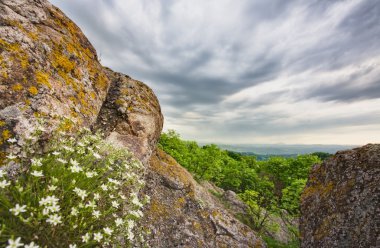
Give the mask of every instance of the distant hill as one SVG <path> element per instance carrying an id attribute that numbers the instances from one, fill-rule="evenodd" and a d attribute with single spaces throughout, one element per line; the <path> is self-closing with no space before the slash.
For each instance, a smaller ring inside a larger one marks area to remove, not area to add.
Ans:
<path id="1" fill-rule="evenodd" d="M 300 154 L 307 154 L 317 152 L 323 152 L 333 154 L 340 150 L 345 150 L 353 148 L 357 146 L 351 145 L 297 145 L 275 144 L 240 144 L 232 145 L 220 144 L 216 144 L 222 149 L 233 151 L 246 154 L 266 155 L 294 156 Z"/>

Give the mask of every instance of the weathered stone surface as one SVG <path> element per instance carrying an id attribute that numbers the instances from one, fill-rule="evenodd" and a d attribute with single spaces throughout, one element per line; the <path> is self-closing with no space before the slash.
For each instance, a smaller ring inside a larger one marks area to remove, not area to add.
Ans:
<path id="1" fill-rule="evenodd" d="M 289 228 L 294 227 L 298 227 L 298 219 L 289 215 L 284 209 L 280 215 L 269 215 L 267 221 L 267 225 L 265 225 L 261 231 L 263 233 L 267 236 L 271 237 L 276 240 L 285 244 L 289 242 L 298 238 L 294 232 L 294 231 Z M 229 190 L 225 191 L 212 184 L 207 182 L 202 182 L 201 186 L 210 192 L 213 192 L 213 195 L 218 195 L 219 197 L 214 196 L 212 202 L 218 203 L 218 207 L 225 209 L 233 215 L 241 219 L 249 220 L 249 209 L 247 205 L 242 201 L 240 199 L 235 192 Z"/>
<path id="2" fill-rule="evenodd" d="M 108 93 L 106 101 L 104 103 L 98 116 L 95 128 L 101 129 L 112 142 L 126 147 L 133 152 L 141 160 L 145 163 L 149 160 L 151 154 L 155 148 L 157 140 L 159 139 L 163 124 L 163 118 L 158 100 L 152 90 L 143 83 L 132 79 L 128 76 L 106 69 L 107 74 L 111 81 L 111 86 Z"/>
<path id="3" fill-rule="evenodd" d="M 144 219 L 142 221 L 143 225 L 152 232 L 148 239 L 148 244 L 152 247 L 198 247 L 202 248 L 209 247 L 265 247 L 263 241 L 248 227 L 244 225 L 234 218 L 229 212 L 222 208 L 220 204 L 214 200 L 213 196 L 193 179 L 191 175 L 172 158 L 161 150 L 157 150 L 156 154 L 151 157 L 150 164 L 148 168 L 147 183 L 145 193 L 151 196 L 151 203 L 146 207 Z"/>
<path id="4" fill-rule="evenodd" d="M 302 238 L 302 247 L 346 247 L 380 247 L 380 144 L 371 144 L 351 150 L 338 152 L 335 156 L 329 159 L 322 164 L 314 167 L 310 176 L 306 187 L 302 195 L 300 227 Z"/>
<path id="5" fill-rule="evenodd" d="M 96 52 L 81 30 L 58 9 L 47 1 L 41 0 L 1 0 L 0 5 L 0 120 L 0 143 L 2 154 L 0 162 L 4 157 L 7 147 L 6 140 L 12 137 L 19 139 L 31 133 L 38 120 L 45 121 L 47 132 L 61 124 L 64 119 L 71 120 L 62 125 L 62 129 L 71 129 L 75 127 L 88 126 L 94 122 L 107 93 L 109 81 L 97 58 Z"/>

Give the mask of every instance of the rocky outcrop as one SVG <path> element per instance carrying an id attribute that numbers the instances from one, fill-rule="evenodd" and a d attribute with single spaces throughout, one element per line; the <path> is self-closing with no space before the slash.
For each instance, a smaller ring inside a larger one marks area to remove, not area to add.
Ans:
<path id="1" fill-rule="evenodd" d="M 163 124 L 163 118 L 157 98 L 148 86 L 127 76 L 102 67 L 98 61 L 96 52 L 90 43 L 77 26 L 46 0 L 1 0 L 0 6 L 0 165 L 7 161 L 5 156 L 10 153 L 23 156 L 20 149 L 31 133 L 39 129 L 41 140 L 34 140 L 41 144 L 41 149 L 53 130 L 75 133 L 78 128 L 85 127 L 102 131 L 107 139 L 116 145 L 127 148 L 135 154 L 146 166 L 146 183 L 145 193 L 151 196 L 152 200 L 145 210 L 143 224 L 150 235 L 147 241 L 152 247 L 265 247 L 265 245 L 250 228 L 242 224 L 215 202 L 210 193 L 196 182 L 189 173 L 163 152 L 155 149 Z M 10 138 L 16 138 L 18 144 L 10 144 Z"/>
<path id="2" fill-rule="evenodd" d="M 88 126 L 94 123 L 107 94 L 110 81 L 97 59 L 96 51 L 78 27 L 59 10 L 47 1 L 39 0 L 1 0 L 0 5 L 0 126 L 0 163 L 7 152 L 18 153 L 17 149 L 12 151 L 7 150 L 6 140 L 13 137 L 17 138 L 21 146 L 24 137 L 28 136 L 33 131 L 37 123 L 43 123 L 47 133 L 58 126 L 65 131 L 69 131 L 78 127 Z"/>
<path id="3" fill-rule="evenodd" d="M 370 144 L 363 147 L 339 152 L 334 156 L 323 163 L 314 167 L 310 176 L 306 187 L 302 195 L 300 227 L 302 238 L 302 247 L 324 247 L 328 248 L 333 247 L 361 247 L 365 248 L 374 247 L 380 247 L 380 144 Z"/>
<path id="4" fill-rule="evenodd" d="M 145 193 L 151 196 L 151 203 L 146 207 L 145 216 L 142 223 L 151 233 L 148 239 L 148 244 L 152 247 L 197 247 L 201 248 L 208 247 L 265 247 L 263 241 L 248 227 L 239 222 L 234 216 L 222 207 L 207 190 L 196 182 L 189 173 L 172 158 L 161 150 L 157 150 L 151 158 L 147 176 L 147 184 Z"/>
<path id="5" fill-rule="evenodd" d="M 104 69 L 111 81 L 111 85 L 106 99 L 97 118 L 94 129 L 101 129 L 108 138 L 115 144 L 126 147 L 136 155 L 141 160 L 145 163 L 147 163 L 153 151 L 154 151 L 162 129 L 163 123 L 163 118 L 158 100 L 152 90 L 143 83 L 133 79 L 128 76 L 114 72 L 109 69 Z"/>

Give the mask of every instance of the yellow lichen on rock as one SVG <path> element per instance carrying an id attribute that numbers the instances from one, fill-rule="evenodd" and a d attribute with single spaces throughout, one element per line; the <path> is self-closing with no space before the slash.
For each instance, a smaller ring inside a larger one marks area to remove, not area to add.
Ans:
<path id="1" fill-rule="evenodd" d="M 23 86 L 19 83 L 18 83 L 14 85 L 13 84 L 12 89 L 14 91 L 19 91 L 23 90 Z"/>
<path id="2" fill-rule="evenodd" d="M 32 86 L 30 87 L 29 88 L 29 93 L 33 95 L 37 95 L 38 93 L 38 89 L 36 87 Z"/>
<path id="3" fill-rule="evenodd" d="M 36 78 L 37 83 L 45 86 L 49 88 L 50 90 L 52 87 L 52 86 L 50 82 L 49 81 L 49 75 L 46 73 L 41 71 L 37 71 L 35 76 Z"/>
<path id="4" fill-rule="evenodd" d="M 61 70 L 65 73 L 69 73 L 72 72 L 75 67 L 75 62 L 71 61 L 63 52 L 62 48 L 58 49 L 53 50 L 52 55 L 52 65 L 59 70 Z"/>
<path id="5" fill-rule="evenodd" d="M 330 194 L 334 187 L 334 186 L 333 182 L 329 182 L 325 184 L 319 183 L 306 188 L 302 194 L 301 196 L 303 200 L 304 199 L 307 198 L 311 196 L 315 196 L 317 195 L 320 197 L 327 197 L 329 193 Z"/>

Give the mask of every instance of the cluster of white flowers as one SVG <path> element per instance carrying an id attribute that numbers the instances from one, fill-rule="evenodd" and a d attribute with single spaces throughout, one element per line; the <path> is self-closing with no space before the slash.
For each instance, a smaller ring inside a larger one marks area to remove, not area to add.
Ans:
<path id="1" fill-rule="evenodd" d="M 87 194 L 86 190 L 82 190 L 82 189 L 76 187 L 73 191 L 83 200 L 87 197 L 88 193 Z"/>
<path id="2" fill-rule="evenodd" d="M 5 189 L 6 187 L 10 185 L 10 181 L 8 181 L 8 180 L 4 178 L 7 174 L 4 170 L 0 169 L 0 187 L 1 189 Z"/>
<path id="3" fill-rule="evenodd" d="M 60 218 L 58 218 L 56 213 L 60 212 L 61 209 L 59 204 L 58 203 L 59 199 L 56 196 L 52 195 L 53 196 L 48 196 L 44 198 L 42 198 L 39 202 L 39 204 L 42 208 L 43 206 L 42 214 L 46 216 L 47 216 L 48 214 L 49 218 L 46 222 L 51 223 L 55 225 L 56 225 L 62 222 L 56 221 L 52 222 L 51 220 L 60 220 Z"/>
<path id="4" fill-rule="evenodd" d="M 7 210 L 14 219 L 4 220 L 6 230 L 12 237 L 8 242 L 7 248 L 14 247 L 27 247 L 31 248 L 44 247 L 55 242 L 60 245 L 65 241 L 65 247 L 74 248 L 84 245 L 93 245 L 106 246 L 110 244 L 117 246 L 121 242 L 135 242 L 137 236 L 141 236 L 141 232 L 138 228 L 136 221 L 143 216 L 142 208 L 147 199 L 139 199 L 139 193 L 145 182 L 142 180 L 144 167 L 128 151 L 117 149 L 103 141 L 100 135 L 93 135 L 87 130 L 76 138 L 70 137 L 62 132 L 55 141 L 49 146 L 50 152 L 35 157 L 26 162 L 30 166 L 24 176 L 19 178 L 13 186 L 12 181 L 7 179 L 7 172 L 0 169 L 0 185 L 2 197 L 8 199 L 11 207 Z M 22 237 L 13 238 L 12 233 L 12 228 L 17 229 L 17 234 L 21 233 L 25 220 L 34 223 L 34 232 L 30 234 L 30 226 L 24 229 L 29 231 Z M 49 238 L 47 233 L 55 233 L 54 237 L 71 237 L 71 232 L 78 236 L 71 240 L 43 240 L 43 236 Z M 8 154 L 8 160 L 20 159 L 15 155 Z M 15 202 L 12 191 L 17 191 L 19 196 Z M 9 143 L 17 143 L 17 139 L 9 139 Z M 65 232 L 65 235 L 61 235 L 57 232 Z M 124 241 L 119 237 L 128 237 Z"/>

